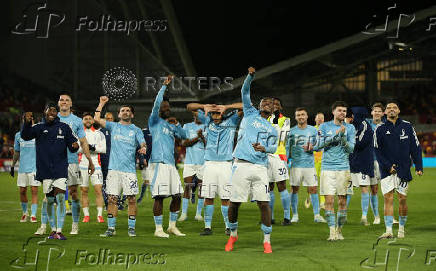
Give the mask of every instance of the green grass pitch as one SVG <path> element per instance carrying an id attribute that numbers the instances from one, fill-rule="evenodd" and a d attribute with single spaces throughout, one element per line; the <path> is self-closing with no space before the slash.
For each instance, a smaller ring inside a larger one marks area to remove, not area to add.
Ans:
<path id="1" fill-rule="evenodd" d="M 5 173 L 0 174 L 1 187 L 0 194 L 0 262 L 1 270 L 207 270 L 383 270 L 436 270 L 436 206 L 435 202 L 436 190 L 436 169 L 426 169 L 423 177 L 419 178 L 415 176 L 409 191 L 409 213 L 406 229 L 406 238 L 401 240 L 381 241 L 377 244 L 377 237 L 384 232 L 384 224 L 365 227 L 359 224 L 361 214 L 359 190 L 355 189 L 348 213 L 348 221 L 343 230 L 345 241 L 327 242 L 328 232 L 327 224 L 314 224 L 312 209 L 305 209 L 303 202 L 306 196 L 305 189 L 301 189 L 300 194 L 299 211 L 300 223 L 286 227 L 274 224 L 271 238 L 273 253 L 264 256 L 262 243 L 263 237 L 258 223 L 260 216 L 255 203 L 243 203 L 239 213 L 239 239 L 233 252 L 228 253 L 223 250 L 228 237 L 224 233 L 224 227 L 218 199 L 216 205 L 212 227 L 215 233 L 211 236 L 198 236 L 205 224 L 194 220 L 195 205 L 189 205 L 188 220 L 177 224 L 186 237 L 178 237 L 172 236 L 168 239 L 159 239 L 153 236 L 154 224 L 152 213 L 152 201 L 149 195 L 139 206 L 136 227 L 138 237 L 130 239 L 127 235 L 127 215 L 125 210 L 119 213 L 117 221 L 117 236 L 107 239 L 97 236 L 105 231 L 107 225 L 96 223 L 96 210 L 91 188 L 91 222 L 86 224 L 80 222 L 80 234 L 76 236 L 68 235 L 71 228 L 71 216 L 66 217 L 64 232 L 68 240 L 63 241 L 40 238 L 31 238 L 39 225 L 40 215 L 40 204 L 38 208 L 38 224 L 20 223 L 19 219 L 21 214 L 18 191 L 15 180 Z M 276 191 L 275 218 L 279 223 L 282 219 L 282 209 L 279 195 Z M 164 229 L 167 229 L 169 214 L 169 199 L 164 202 Z M 383 217 L 383 201 L 379 190 L 380 212 Z M 369 222 L 373 221 L 372 210 L 368 215 Z M 399 226 L 394 224 L 395 235 Z M 40 202 L 43 195 L 40 191 Z"/>

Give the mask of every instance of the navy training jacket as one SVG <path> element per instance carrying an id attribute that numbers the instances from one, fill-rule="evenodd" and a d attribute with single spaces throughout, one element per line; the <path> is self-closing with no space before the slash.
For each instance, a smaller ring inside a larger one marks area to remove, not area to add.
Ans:
<path id="1" fill-rule="evenodd" d="M 30 124 L 24 123 L 21 130 L 21 137 L 25 140 L 30 140 L 35 139 L 36 153 L 36 180 L 41 181 L 45 179 L 49 179 L 68 178 L 68 166 L 67 147 L 72 153 L 76 152 L 79 148 L 73 148 L 72 143 L 79 141 L 73 134 L 71 129 L 68 124 L 62 123 L 57 116 L 52 123 L 41 122 L 33 126 Z"/>
<path id="2" fill-rule="evenodd" d="M 351 110 L 353 114 L 353 124 L 356 130 L 356 138 L 353 153 L 351 153 L 349 157 L 350 165 L 350 173 L 361 173 L 369 176 L 374 178 L 374 159 L 373 161 L 374 146 L 373 142 L 374 138 L 372 129 L 370 124 L 365 119 L 368 113 L 366 108 L 362 107 L 352 107 Z"/>
<path id="3" fill-rule="evenodd" d="M 376 128 L 374 136 L 374 144 L 376 157 L 380 167 L 380 173 L 382 179 L 390 175 L 389 171 L 395 163 L 397 175 L 402 181 L 412 181 L 412 176 L 410 170 L 413 161 L 416 171 L 423 171 L 422 150 L 414 129 L 410 122 L 398 118 L 395 124 L 388 120 Z"/>

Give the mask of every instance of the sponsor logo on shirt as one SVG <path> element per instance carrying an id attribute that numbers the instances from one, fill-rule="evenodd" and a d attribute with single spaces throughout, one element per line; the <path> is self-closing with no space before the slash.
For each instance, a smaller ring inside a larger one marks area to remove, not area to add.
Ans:
<path id="1" fill-rule="evenodd" d="M 386 134 L 391 134 L 390 131 L 387 131 Z"/>

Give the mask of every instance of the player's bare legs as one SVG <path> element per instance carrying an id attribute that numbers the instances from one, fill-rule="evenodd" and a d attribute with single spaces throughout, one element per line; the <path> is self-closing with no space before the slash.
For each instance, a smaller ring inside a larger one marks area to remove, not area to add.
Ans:
<path id="1" fill-rule="evenodd" d="M 320 214 L 320 206 L 318 192 L 318 187 L 316 186 L 308 186 L 307 191 L 308 189 L 309 196 L 312 204 L 314 216 L 314 221 L 318 223 L 326 223 L 326 220 Z"/>
<path id="2" fill-rule="evenodd" d="M 230 237 L 225 247 L 225 251 L 232 251 L 234 243 L 237 241 L 238 237 L 237 233 L 238 221 L 237 223 L 238 215 L 238 211 L 241 204 L 240 202 L 232 202 L 230 201 L 228 213 L 229 218 L 230 236 Z M 271 219 L 271 216 L 269 216 L 269 219 Z"/>
<path id="3" fill-rule="evenodd" d="M 204 230 L 199 234 L 203 236 L 208 235 L 212 235 L 211 225 L 214 211 L 214 199 L 212 198 L 206 198 L 205 201 L 205 226 Z M 228 215 L 230 202 L 228 199 L 221 199 L 221 210 L 226 229 L 226 235 L 230 235 L 229 223 L 229 219 Z"/>
<path id="4" fill-rule="evenodd" d="M 19 192 L 21 205 L 22 211 L 22 216 L 20 222 L 27 222 L 28 214 L 27 208 L 28 206 L 27 190 L 27 186 L 25 187 L 19 187 Z"/>
<path id="5" fill-rule="evenodd" d="M 116 225 L 116 219 L 118 211 L 117 203 L 118 201 L 119 196 L 117 195 L 113 195 L 107 194 L 108 198 L 107 217 L 108 227 L 107 231 L 103 234 L 99 235 L 102 237 L 112 237 L 116 233 L 115 229 Z"/>
<path id="6" fill-rule="evenodd" d="M 82 222 L 87 223 L 85 222 L 89 222 L 89 204 L 88 191 L 88 187 L 83 187 L 82 185 L 81 190 L 81 203 L 83 210 L 84 214 L 84 218 L 83 218 Z"/>
<path id="7" fill-rule="evenodd" d="M 55 187 L 50 193 L 46 194 L 47 202 L 47 213 L 50 224 L 54 225 L 54 220 L 55 222 L 53 210 L 54 211 L 53 206 L 56 200 L 56 227 L 52 228 L 52 232 L 48 238 L 53 239 L 66 240 L 65 236 L 63 236 L 62 232 L 62 228 L 64 223 L 65 215 L 65 190 L 60 189 Z"/>
<path id="8" fill-rule="evenodd" d="M 370 185 L 371 192 L 370 201 L 370 205 L 373 211 L 373 213 L 375 217 L 373 224 L 380 224 L 380 217 L 378 205 L 378 191 L 379 187 L 378 184 L 374 184 L 376 185 Z"/>
<path id="9" fill-rule="evenodd" d="M 136 221 L 137 207 L 136 196 L 134 195 L 129 195 L 127 196 L 128 204 L 128 233 L 129 237 L 135 237 L 136 235 L 135 229 Z"/>
<path id="10" fill-rule="evenodd" d="M 404 238 L 405 231 L 404 230 L 405 225 L 407 220 L 408 209 L 407 200 L 407 196 L 400 193 L 397 193 L 399 201 L 399 225 L 398 238 Z"/>
<path id="11" fill-rule="evenodd" d="M 69 195 L 71 196 L 72 202 L 72 219 L 73 221 L 72 226 L 72 230 L 70 234 L 78 234 L 78 225 L 80 217 L 80 202 L 78 194 L 78 185 L 70 185 L 72 186 L 68 186 Z"/>
<path id="12" fill-rule="evenodd" d="M 185 221 L 187 218 L 187 213 L 189 204 L 189 200 L 191 195 L 191 188 L 193 180 L 193 176 L 189 176 L 184 178 L 184 185 L 185 187 L 182 202 L 182 212 L 180 218 L 179 217 L 178 221 Z"/>
<path id="13" fill-rule="evenodd" d="M 31 203 L 31 222 L 37 222 L 36 216 L 38 201 L 38 186 L 31 186 L 31 192 L 32 196 Z"/>
<path id="14" fill-rule="evenodd" d="M 393 216 L 393 206 L 394 192 L 393 190 L 383 195 L 385 196 L 384 197 L 384 219 L 386 228 L 386 232 L 379 238 L 392 238 L 393 236 L 392 232 Z"/>
<path id="15" fill-rule="evenodd" d="M 181 205 L 181 194 L 177 194 L 172 196 L 172 199 L 170 205 L 170 217 L 169 222 L 168 233 L 171 233 L 177 236 L 185 236 L 185 234 L 181 233 L 177 227 L 176 226 L 176 222 L 178 217 L 178 213 L 180 209 Z"/>
<path id="16" fill-rule="evenodd" d="M 336 239 L 336 219 L 334 209 L 334 196 L 332 195 L 324 195 L 325 199 L 325 214 L 326 218 L 330 231 L 330 235 L 328 239 L 330 241 L 335 241 Z"/>
<path id="17" fill-rule="evenodd" d="M 369 226 L 368 219 L 367 221 L 367 216 L 370 198 L 369 191 L 369 186 L 362 186 L 362 185 L 360 186 L 361 190 L 361 207 L 362 211 L 361 224 L 365 226 Z"/>
<path id="18" fill-rule="evenodd" d="M 342 228 L 345 223 L 346 223 L 347 213 L 347 197 L 344 195 L 338 195 L 338 205 L 337 224 L 337 238 L 338 240 L 342 240 L 344 239 L 342 235 Z"/>
<path id="19" fill-rule="evenodd" d="M 102 216 L 104 201 L 103 199 L 102 184 L 98 184 L 94 186 L 94 191 L 96 200 L 97 212 L 97 219 L 99 223 L 103 223 L 104 221 L 103 217 Z"/>
<path id="20" fill-rule="evenodd" d="M 277 182 L 277 187 L 280 194 L 282 205 L 284 212 L 284 219 L 282 223 L 283 226 L 287 226 L 291 224 L 290 216 L 290 212 L 292 199 L 292 194 L 289 194 L 289 193 L 286 188 L 286 180 L 281 181 Z M 272 213 L 272 209 L 270 208 L 271 215 L 273 216 Z"/>

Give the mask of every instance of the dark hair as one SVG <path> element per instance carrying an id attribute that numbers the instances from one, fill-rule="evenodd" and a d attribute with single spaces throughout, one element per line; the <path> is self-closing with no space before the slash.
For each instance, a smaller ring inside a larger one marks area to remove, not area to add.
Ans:
<path id="1" fill-rule="evenodd" d="M 306 111 L 304 112 L 308 113 L 307 109 L 304 107 L 297 107 L 295 110 L 295 112 L 300 111 Z"/>
<path id="2" fill-rule="evenodd" d="M 337 107 L 344 107 L 348 108 L 348 105 L 343 101 L 335 101 L 332 106 L 331 108 L 333 112 Z"/>
<path id="3" fill-rule="evenodd" d="M 59 112 L 59 106 L 55 103 L 51 101 L 47 102 L 44 108 L 44 112 L 49 108 L 53 107 L 57 109 L 56 110 Z"/>
<path id="4" fill-rule="evenodd" d="M 383 111 L 385 110 L 385 109 L 384 105 L 380 102 L 377 102 L 373 104 L 371 108 L 373 110 L 378 107 L 379 108 Z"/>
<path id="5" fill-rule="evenodd" d="M 283 104 L 281 99 L 277 97 L 273 97 L 273 100 L 278 100 L 279 101 L 281 106 L 283 107 Z M 307 111 L 306 110 L 306 112 L 307 112 Z"/>
<path id="6" fill-rule="evenodd" d="M 165 101 L 169 103 L 170 101 L 169 96 L 165 95 L 163 98 L 163 101 Z"/>
<path id="7" fill-rule="evenodd" d="M 72 99 L 71 95 L 65 92 L 63 92 L 59 94 L 59 97 L 65 95 L 63 96 L 68 96 L 70 99 L 71 101 Z"/>
<path id="8" fill-rule="evenodd" d="M 323 112 L 322 112 L 317 112 L 315 116 L 319 114 L 325 115 L 324 114 Z"/>
<path id="9" fill-rule="evenodd" d="M 398 108 L 400 108 L 400 104 L 397 100 L 393 99 L 391 99 L 386 102 L 386 106 L 391 103 L 396 104 Z"/>
<path id="10" fill-rule="evenodd" d="M 85 112 L 82 114 L 82 118 L 86 117 L 84 116 L 89 116 L 93 117 L 93 114 L 89 112 Z"/>
<path id="11" fill-rule="evenodd" d="M 134 110 L 133 106 L 129 105 L 121 105 L 120 107 L 119 105 L 118 112 L 119 114 L 121 109 L 121 108 L 126 107 L 128 107 L 134 115 Z"/>

